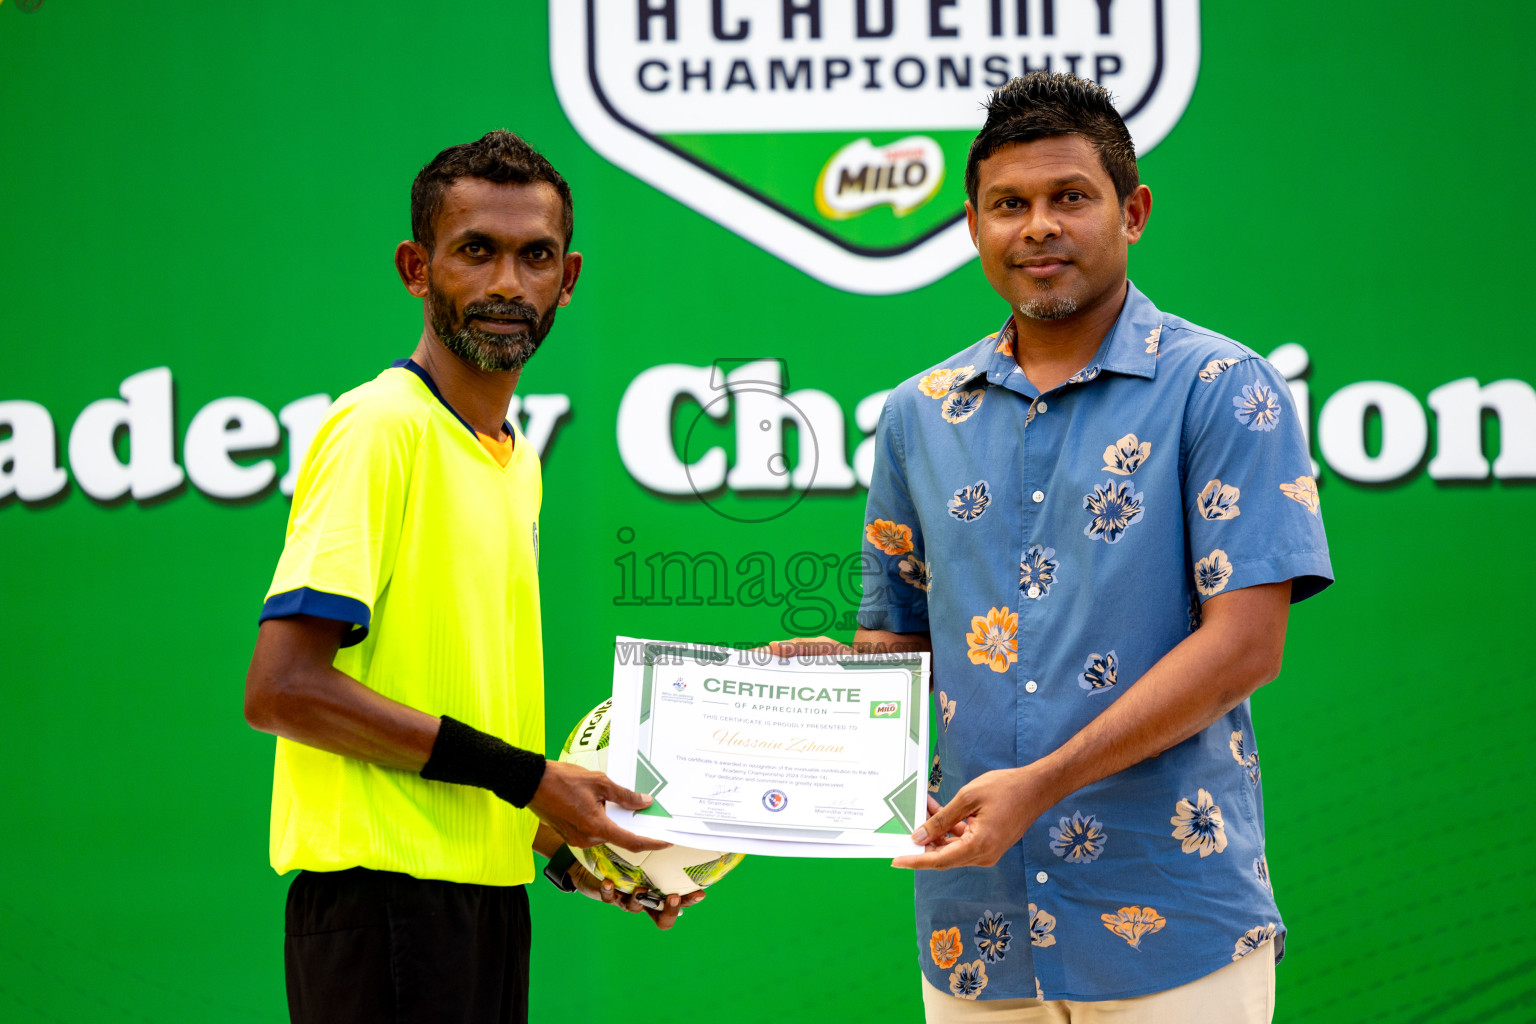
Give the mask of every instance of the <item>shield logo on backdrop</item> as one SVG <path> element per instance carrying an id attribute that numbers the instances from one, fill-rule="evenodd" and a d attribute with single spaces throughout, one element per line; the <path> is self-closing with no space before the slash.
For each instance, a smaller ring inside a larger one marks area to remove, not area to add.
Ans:
<path id="1" fill-rule="evenodd" d="M 578 132 L 605 158 L 817 279 L 848 292 L 888 294 L 912 290 L 942 277 L 975 256 L 965 227 L 963 175 L 969 145 L 982 122 L 981 103 L 992 89 L 1029 70 L 1068 70 L 1110 89 L 1143 156 L 1168 134 L 1184 111 L 1196 82 L 1200 49 L 1198 0 L 550 0 L 551 66 L 560 102 Z"/>

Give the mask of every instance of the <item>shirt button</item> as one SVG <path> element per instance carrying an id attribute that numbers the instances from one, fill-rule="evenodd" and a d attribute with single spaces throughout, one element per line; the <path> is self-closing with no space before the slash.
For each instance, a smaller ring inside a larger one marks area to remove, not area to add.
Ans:
<path id="1" fill-rule="evenodd" d="M 1046 403 L 1043 401 L 1037 401 L 1036 406 L 1036 411 L 1041 414 L 1046 413 L 1048 408 Z"/>
<path id="2" fill-rule="evenodd" d="M 1039 871 L 1035 877 L 1036 883 L 1044 884 L 1048 881 L 1049 875 L 1044 871 Z"/>
<path id="3" fill-rule="evenodd" d="M 1030 680 L 1025 684 L 1025 688 L 1028 693 L 1033 693 L 1037 691 L 1038 687 L 1037 681 Z"/>
<path id="4" fill-rule="evenodd" d="M 1035 490 L 1032 495 L 1033 502 L 1040 503 L 1044 501 L 1045 496 L 1043 491 L 1039 490 Z"/>

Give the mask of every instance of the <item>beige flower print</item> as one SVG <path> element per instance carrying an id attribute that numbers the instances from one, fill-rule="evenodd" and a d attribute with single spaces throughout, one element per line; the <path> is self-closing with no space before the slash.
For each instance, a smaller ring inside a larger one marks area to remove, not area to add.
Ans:
<path id="1" fill-rule="evenodd" d="M 1104 470 L 1122 476 L 1130 476 L 1149 458 L 1152 446 L 1150 442 L 1141 442 L 1134 433 L 1128 433 L 1113 444 L 1106 447 L 1103 454 Z"/>
<path id="2" fill-rule="evenodd" d="M 1218 521 L 1234 519 L 1241 514 L 1237 503 L 1240 496 L 1240 490 L 1237 486 L 1223 485 L 1220 479 L 1212 479 L 1204 487 L 1197 499 L 1197 509 L 1201 517 L 1208 521 Z"/>
<path id="3" fill-rule="evenodd" d="M 1222 853 L 1227 845 L 1221 808 L 1215 804 L 1212 794 L 1204 789 L 1198 789 L 1196 800 L 1192 803 L 1188 798 L 1181 798 L 1176 805 L 1175 815 L 1169 821 L 1175 827 L 1171 834 L 1173 838 L 1180 840 L 1184 854 L 1197 853 L 1202 859 L 1213 853 Z"/>
<path id="4" fill-rule="evenodd" d="M 1196 588 L 1202 596 L 1209 597 L 1221 592 L 1226 586 L 1233 572 L 1233 567 L 1223 549 L 1215 549 L 1207 556 L 1199 560 L 1195 567 L 1195 580 Z"/>
<path id="5" fill-rule="evenodd" d="M 1279 488 L 1286 496 L 1299 503 L 1310 512 L 1315 515 L 1320 515 L 1320 502 L 1316 480 L 1310 476 L 1298 476 L 1293 483 L 1280 483 Z"/>
<path id="6" fill-rule="evenodd" d="M 1198 372 L 1198 377 L 1201 381 L 1209 383 L 1213 381 L 1228 369 L 1242 360 L 1234 358 L 1211 360 Z"/>

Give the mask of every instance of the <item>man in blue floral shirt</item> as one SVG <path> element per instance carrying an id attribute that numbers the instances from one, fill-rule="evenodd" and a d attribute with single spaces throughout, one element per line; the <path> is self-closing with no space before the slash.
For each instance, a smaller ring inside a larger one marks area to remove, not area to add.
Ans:
<path id="1" fill-rule="evenodd" d="M 1279 673 L 1289 605 L 1323 590 L 1332 574 L 1301 422 L 1282 377 L 1252 350 L 1158 309 L 1126 279 L 1128 250 L 1146 227 L 1153 197 L 1138 180 L 1133 143 L 1104 89 L 1068 75 L 1032 73 L 995 92 L 966 168 L 967 216 L 987 279 L 1012 310 L 1001 329 L 893 390 L 882 415 L 864 539 L 879 570 L 867 586 L 856 645 L 931 649 L 938 707 L 930 821 L 913 838 L 928 849 L 894 863 L 918 869 L 917 926 L 928 1020 L 1048 1020 L 1269 1022 L 1284 933 L 1265 859 L 1259 762 L 1247 697 Z"/>

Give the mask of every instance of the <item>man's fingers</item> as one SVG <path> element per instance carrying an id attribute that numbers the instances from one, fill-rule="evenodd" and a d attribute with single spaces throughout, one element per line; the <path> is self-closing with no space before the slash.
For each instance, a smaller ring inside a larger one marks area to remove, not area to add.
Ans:
<path id="1" fill-rule="evenodd" d="M 924 869 L 942 870 L 962 866 L 976 862 L 973 853 L 972 844 L 956 840 L 940 848 L 928 850 L 921 854 L 907 855 L 896 858 L 891 862 L 891 866 L 897 868 Z"/>
<path id="2" fill-rule="evenodd" d="M 654 851 L 671 847 L 670 843 L 644 837 L 620 828 L 610 821 L 606 833 L 597 841 L 611 843 L 633 852 Z"/>
<path id="3" fill-rule="evenodd" d="M 783 659 L 816 655 L 834 654 L 852 651 L 847 645 L 826 636 L 811 638 L 794 638 L 789 640 L 773 641 L 769 643 L 769 651 L 773 656 Z"/>
<path id="4" fill-rule="evenodd" d="M 642 794 L 619 785 L 605 776 L 604 781 L 606 785 L 602 794 L 605 800 L 610 801 L 629 810 L 639 810 L 651 805 L 653 798 L 647 794 Z"/>
<path id="5" fill-rule="evenodd" d="M 926 846 L 935 842 L 951 831 L 953 825 L 966 817 L 969 811 L 961 805 L 958 793 L 956 798 L 947 805 L 936 809 L 930 806 L 930 818 L 912 834 L 911 840 L 914 844 Z"/>

